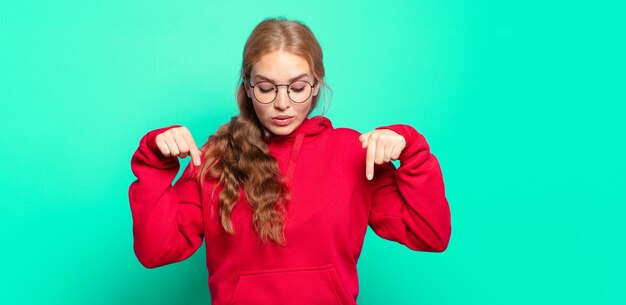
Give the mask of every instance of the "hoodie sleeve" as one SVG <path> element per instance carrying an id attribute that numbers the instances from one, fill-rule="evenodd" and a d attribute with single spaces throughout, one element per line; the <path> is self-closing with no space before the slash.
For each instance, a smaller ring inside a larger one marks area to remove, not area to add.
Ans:
<path id="1" fill-rule="evenodd" d="M 177 157 L 167 157 L 162 155 L 156 144 L 156 136 L 170 128 L 177 127 L 181 125 L 173 125 L 168 127 L 157 129 L 149 132 L 141 139 L 138 147 L 131 159 L 131 167 L 133 174 L 138 178 L 129 186 L 129 199 L 133 222 L 134 250 L 137 257 L 141 264 L 147 268 L 153 268 L 184 260 L 190 256 L 201 246 L 203 238 L 203 228 L 200 187 L 194 177 L 196 168 L 191 161 L 173 187 L 172 182 L 178 173 L 180 165 Z"/>
<path id="2" fill-rule="evenodd" d="M 375 165 L 374 174 L 374 179 L 370 181 L 372 206 L 369 217 L 369 225 L 377 235 L 385 239 L 398 242 L 413 250 L 432 252 L 442 252 L 447 248 L 451 233 L 450 209 L 446 198 L 441 168 L 435 156 L 430 152 L 430 148 L 424 137 L 411 126 L 402 124 L 396 124 L 377 128 L 393 130 L 404 137 L 406 141 L 406 145 L 399 157 L 400 165 L 397 170 L 391 162 Z"/>

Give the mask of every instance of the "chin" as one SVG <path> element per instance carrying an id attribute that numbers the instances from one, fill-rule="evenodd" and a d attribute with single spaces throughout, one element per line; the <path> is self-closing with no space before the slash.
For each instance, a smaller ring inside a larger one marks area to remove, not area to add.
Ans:
<path id="1" fill-rule="evenodd" d="M 276 135 L 287 135 L 291 133 L 294 129 L 293 127 L 289 126 L 285 126 L 284 128 L 273 126 L 273 128 L 269 129 L 271 133 L 275 134 Z"/>

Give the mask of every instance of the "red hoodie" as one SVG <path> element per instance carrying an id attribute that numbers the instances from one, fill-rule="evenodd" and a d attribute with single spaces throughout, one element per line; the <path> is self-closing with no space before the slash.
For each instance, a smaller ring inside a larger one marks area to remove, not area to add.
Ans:
<path id="1" fill-rule="evenodd" d="M 406 138 L 406 146 L 399 157 L 400 165 L 398 169 L 390 162 L 375 166 L 373 181 L 365 177 L 366 153 L 359 140 L 360 133 L 350 128 L 334 128 L 327 117 L 315 116 L 306 120 L 288 136 L 274 136 L 266 142 L 272 155 L 277 159 L 281 172 L 287 176 L 292 195 L 286 206 L 285 247 L 260 242 L 252 226 L 252 212 L 241 187 L 239 200 L 231 212 L 235 236 L 225 233 L 219 221 L 219 197 L 221 186 L 211 193 L 215 180 L 206 181 L 200 186 L 192 177 L 198 169 L 191 161 L 175 184 L 171 184 L 180 169 L 178 158 L 162 156 L 154 140 L 158 134 L 176 125 L 150 131 L 142 138 L 131 160 L 131 168 L 137 179 L 129 187 L 129 197 L 133 220 L 134 248 L 138 260 L 148 269 L 184 260 L 194 253 L 206 238 L 206 262 L 209 278 L 208 283 L 213 305 L 240 304 L 296 304 L 303 305 L 356 304 L 358 292 L 357 264 L 368 225 L 382 238 L 398 242 L 415 251 L 441 252 L 447 248 L 451 232 L 450 212 L 445 193 L 442 172 L 424 137 L 409 125 L 397 124 L 377 128 L 391 129 Z"/>

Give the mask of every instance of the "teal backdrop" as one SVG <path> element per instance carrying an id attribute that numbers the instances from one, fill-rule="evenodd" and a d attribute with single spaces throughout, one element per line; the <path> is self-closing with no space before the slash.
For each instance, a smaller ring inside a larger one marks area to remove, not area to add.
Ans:
<path id="1" fill-rule="evenodd" d="M 626 10 L 622 1 L 310 1 L 30 1 L 3 0 L 0 4 L 0 113 L 2 118 L 0 236 L 0 304 L 210 304 L 203 245 L 189 260 L 155 269 L 145 269 L 134 256 L 128 187 L 134 179 L 129 163 L 142 135 L 151 130 L 177 123 L 188 127 L 200 143 L 237 112 L 234 96 L 244 43 L 254 26 L 267 17 L 283 16 L 305 22 L 314 32 L 323 48 L 328 82 L 333 91 L 326 114 L 336 127 L 348 127 L 364 132 L 389 123 L 409 123 L 425 136 L 441 165 L 452 214 L 452 238 L 444 253 L 417 252 L 379 237 L 369 228 L 358 267 L 360 279 L 359 304 L 626 304 L 625 188 Z M 183 168 L 190 159 L 180 159 Z"/>

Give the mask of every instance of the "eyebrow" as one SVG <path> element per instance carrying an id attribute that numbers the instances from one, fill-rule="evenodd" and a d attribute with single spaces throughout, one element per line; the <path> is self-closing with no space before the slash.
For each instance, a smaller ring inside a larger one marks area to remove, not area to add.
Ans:
<path id="1" fill-rule="evenodd" d="M 297 76 L 293 77 L 288 80 L 288 82 L 291 82 L 298 79 L 305 77 L 309 76 L 308 75 L 307 73 L 304 73 Z M 255 78 L 259 78 L 265 80 L 272 81 L 270 82 L 275 82 L 275 81 L 265 76 L 257 74 L 255 77 Z"/>

